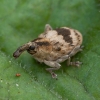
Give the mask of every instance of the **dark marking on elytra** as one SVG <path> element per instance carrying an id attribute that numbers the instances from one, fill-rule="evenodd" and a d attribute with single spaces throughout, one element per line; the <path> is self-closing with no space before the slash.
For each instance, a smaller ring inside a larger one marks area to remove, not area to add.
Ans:
<path id="1" fill-rule="evenodd" d="M 57 42 L 53 45 L 55 45 L 59 44 L 59 42 Z"/>
<path id="2" fill-rule="evenodd" d="M 62 49 L 59 47 L 55 50 L 60 51 Z"/>
<path id="3" fill-rule="evenodd" d="M 80 41 L 80 36 L 74 29 L 74 32 L 77 37 L 78 41 Z"/>
<path id="4" fill-rule="evenodd" d="M 71 46 L 74 46 L 72 43 Z"/>
<path id="5" fill-rule="evenodd" d="M 43 38 L 37 38 L 33 40 L 30 42 L 34 42 L 38 40 L 41 40 Z"/>
<path id="6" fill-rule="evenodd" d="M 62 35 L 64 40 L 69 43 L 72 44 L 73 43 L 72 38 L 73 37 L 70 37 L 71 34 L 69 29 L 59 28 L 58 29 L 54 29 L 57 31 L 58 35 Z"/>
<path id="7" fill-rule="evenodd" d="M 77 35 L 79 35 L 75 32 L 77 31 L 74 31 L 76 36 Z"/>
<path id="8" fill-rule="evenodd" d="M 50 43 L 46 41 L 41 41 L 43 42 L 36 42 L 37 45 L 42 46 L 50 46 Z"/>

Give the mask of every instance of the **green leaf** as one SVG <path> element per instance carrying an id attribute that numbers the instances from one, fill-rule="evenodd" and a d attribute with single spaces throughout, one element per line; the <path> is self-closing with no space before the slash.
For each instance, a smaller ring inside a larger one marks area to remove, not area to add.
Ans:
<path id="1" fill-rule="evenodd" d="M 99 62 L 100 56 L 100 38 L 100 0 L 64 0 L 8 0 L 1 0 L 0 3 L 0 100 L 100 100 L 100 60 Z M 48 22 L 53 28 L 65 26 L 74 28 L 78 30 L 82 33 L 84 39 L 83 40 L 84 50 L 73 57 L 73 60 L 79 60 L 84 63 L 83 64 L 80 68 L 76 68 L 73 66 L 68 66 L 67 67 L 66 62 L 62 63 L 62 68 L 55 72 L 58 74 L 58 80 L 52 79 L 51 75 L 47 72 L 46 73 L 45 68 L 49 67 L 44 64 L 40 64 L 35 61 L 27 52 L 23 53 L 17 60 L 13 59 L 12 55 L 15 50 L 20 46 L 31 40 L 35 39 L 38 35 L 44 31 L 44 27 Z M 21 74 L 21 76 L 17 77 L 16 76 L 17 72 Z"/>

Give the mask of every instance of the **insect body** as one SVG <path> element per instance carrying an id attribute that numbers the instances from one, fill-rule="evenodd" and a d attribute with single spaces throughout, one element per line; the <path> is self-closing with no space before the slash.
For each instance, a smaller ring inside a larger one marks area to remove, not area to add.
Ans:
<path id="1" fill-rule="evenodd" d="M 38 36 L 39 37 L 25 44 L 17 49 L 13 54 L 14 57 L 16 58 L 20 56 L 22 52 L 25 52 L 23 51 L 27 50 L 27 52 L 33 56 L 36 60 L 42 63 L 42 62 L 51 67 L 52 68 L 47 68 L 46 70 L 50 72 L 53 78 L 57 78 L 57 76 L 53 71 L 53 70 L 57 70 L 61 67 L 60 63 L 66 61 L 64 60 L 68 60 L 68 65 L 74 65 L 78 66 L 82 63 L 78 61 L 74 62 L 70 62 L 70 58 L 76 54 L 78 52 L 82 50 L 81 43 L 82 45 L 82 36 L 80 32 L 76 30 L 66 27 L 63 27 L 56 29 L 53 30 L 51 26 L 48 24 L 46 24 L 45 27 L 45 29 L 43 33 Z"/>

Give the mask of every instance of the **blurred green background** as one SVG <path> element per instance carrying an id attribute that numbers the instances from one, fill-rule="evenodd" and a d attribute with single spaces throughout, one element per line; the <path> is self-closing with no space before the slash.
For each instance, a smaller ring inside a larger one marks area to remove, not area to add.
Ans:
<path id="1" fill-rule="evenodd" d="M 100 0 L 0 0 L 0 100 L 100 100 L 100 44 Z M 84 52 L 79 53 L 73 57 L 73 60 L 79 60 L 84 63 L 83 64 L 80 68 L 77 68 L 72 66 L 68 66 L 67 67 L 66 62 L 62 63 L 62 68 L 56 72 L 58 75 L 58 80 L 52 79 L 51 75 L 47 72 L 46 73 L 45 68 L 49 67 L 44 64 L 40 64 L 35 61 L 27 52 L 24 52 L 19 58 L 15 60 L 12 56 L 13 52 L 20 46 L 29 41 L 35 39 L 38 35 L 44 31 L 44 26 L 48 23 L 54 28 L 65 26 L 77 29 L 78 30 L 83 34 L 83 38 L 84 38 L 83 44 L 85 47 L 83 51 Z M 20 73 L 22 75 L 19 77 L 15 77 L 16 73 Z"/>

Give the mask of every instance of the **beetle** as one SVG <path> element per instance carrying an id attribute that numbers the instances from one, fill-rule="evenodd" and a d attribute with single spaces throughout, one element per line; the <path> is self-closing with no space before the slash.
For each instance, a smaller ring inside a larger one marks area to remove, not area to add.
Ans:
<path id="1" fill-rule="evenodd" d="M 82 51 L 83 46 L 81 46 L 82 44 L 83 38 L 81 33 L 77 30 L 70 28 L 66 27 L 62 27 L 54 29 L 48 24 L 46 24 L 45 27 L 44 32 L 39 35 L 38 38 L 35 39 L 19 47 L 13 54 L 14 57 L 17 58 L 25 51 L 26 51 L 30 54 L 38 61 L 42 63 L 44 63 L 52 68 L 46 68 L 47 71 L 51 73 L 52 77 L 57 79 L 57 74 L 56 74 L 52 71 L 57 70 L 61 67 L 61 65 L 60 63 L 64 62 L 66 59 L 68 63 L 68 65 L 80 66 L 81 62 L 77 61 L 75 62 L 71 62 L 71 57 L 73 56 L 80 51 Z"/>

